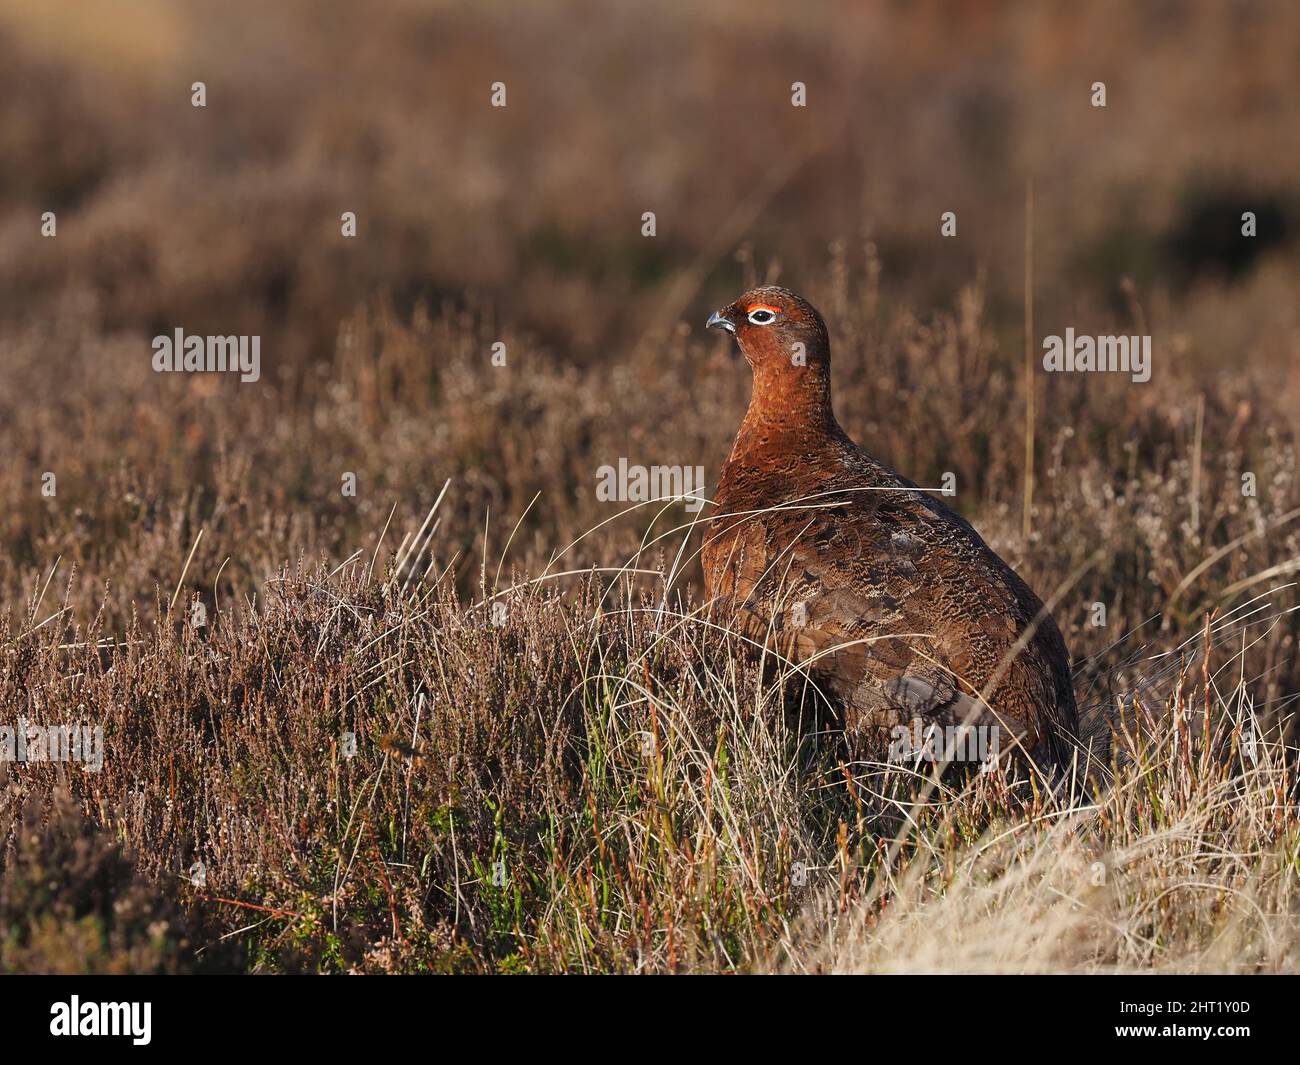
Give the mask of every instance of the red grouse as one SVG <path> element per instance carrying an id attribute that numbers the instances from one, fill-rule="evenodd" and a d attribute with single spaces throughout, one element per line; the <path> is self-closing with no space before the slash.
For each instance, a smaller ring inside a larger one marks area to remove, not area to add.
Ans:
<path id="1" fill-rule="evenodd" d="M 702 556 L 708 594 L 715 603 L 731 605 L 745 634 L 759 641 L 774 639 L 840 707 L 854 749 L 882 758 L 896 727 L 998 725 L 999 747 L 1049 771 L 1067 768 L 1077 744 L 1078 724 L 1068 654 L 1060 631 L 1035 594 L 961 516 L 859 448 L 837 423 L 831 405 L 829 338 L 823 318 L 805 299 L 782 287 L 757 287 L 709 318 L 708 325 L 733 333 L 753 372 L 753 396 L 722 474 Z"/>

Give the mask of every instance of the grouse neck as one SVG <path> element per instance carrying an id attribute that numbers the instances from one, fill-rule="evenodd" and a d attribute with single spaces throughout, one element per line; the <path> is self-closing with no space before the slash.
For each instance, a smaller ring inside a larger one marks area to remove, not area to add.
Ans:
<path id="1" fill-rule="evenodd" d="M 778 438 L 793 438 L 808 444 L 823 439 L 828 443 L 843 435 L 833 413 L 829 376 L 822 368 L 806 367 L 783 367 L 778 370 L 756 367 L 754 373 L 751 399 L 737 439 L 738 446 L 744 441 L 771 441 Z"/>

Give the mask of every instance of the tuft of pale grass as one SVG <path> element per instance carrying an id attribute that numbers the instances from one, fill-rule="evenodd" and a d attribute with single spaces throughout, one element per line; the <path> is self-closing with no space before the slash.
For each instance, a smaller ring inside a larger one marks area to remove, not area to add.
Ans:
<path id="1" fill-rule="evenodd" d="M 1154 737 L 1093 804 L 1051 810 L 1026 821 L 1015 822 L 993 806 L 980 811 L 997 819 L 977 840 L 961 844 L 937 830 L 928 835 L 928 846 L 886 888 L 877 880 L 864 898 L 846 909 L 832 893 L 813 901 L 773 967 L 787 971 L 882 972 L 1103 972 L 1242 973 L 1295 971 L 1300 937 L 1297 897 L 1297 827 L 1293 770 L 1284 747 L 1258 742 L 1255 761 L 1240 758 L 1241 722 L 1232 722 L 1233 741 L 1221 759 L 1189 755 L 1172 732 Z"/>

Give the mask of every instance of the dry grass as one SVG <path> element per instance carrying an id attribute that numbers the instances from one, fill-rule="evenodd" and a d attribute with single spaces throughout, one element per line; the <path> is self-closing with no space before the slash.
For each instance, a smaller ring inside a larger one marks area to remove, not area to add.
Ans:
<path id="1" fill-rule="evenodd" d="M 931 785 L 924 770 L 851 763 L 794 669 L 763 680 L 739 640 L 693 611 L 664 610 L 653 595 L 592 577 L 567 596 L 538 585 L 501 596 L 507 614 L 492 625 L 487 603 L 459 604 L 445 586 L 402 590 L 394 576 L 368 579 L 368 556 L 333 572 L 287 573 L 269 583 L 264 604 L 209 628 L 135 626 L 118 647 L 102 644 L 103 629 L 56 622 L 5 637 L 4 700 L 32 719 L 72 721 L 95 706 L 111 753 L 101 773 L 31 765 L 21 787 L 34 796 L 71 788 L 75 804 L 134 853 L 139 874 L 189 904 L 192 922 L 237 938 L 250 971 L 746 971 L 1134 969 L 1275 971 L 1295 966 L 1297 846 L 1294 771 L 1240 681 L 1241 655 L 1215 651 L 1165 680 L 1165 705 L 1140 699 L 1116 780 L 1091 803 L 996 773 Z M 4 907 L 6 968 L 72 966 L 25 927 L 30 911 Z M 1279 623 L 1276 610 L 1226 619 L 1216 636 L 1229 647 Z M 7 858 L 5 881 L 22 881 L 22 859 Z M 207 867 L 201 887 L 187 878 L 196 861 Z M 347 758 L 344 733 L 356 734 L 356 755 Z"/>
<path id="2" fill-rule="evenodd" d="M 129 3 L 107 24 L 45 3 L 0 0 L 0 154 L 19 161 L 0 182 L 0 707 L 0 720 L 103 724 L 108 750 L 103 772 L 0 764 L 0 970 L 478 971 L 1289 970 L 1296 968 L 1296 727 L 1300 486 L 1297 455 L 1300 188 L 1294 5 L 1061 6 L 771 7 L 737 36 L 724 30 L 753 4 L 670 8 L 650 26 L 635 4 L 565 16 L 398 1 L 379 6 Z M 901 770 L 848 764 L 831 716 L 791 671 L 764 676 L 750 652 L 700 612 L 697 531 L 680 505 L 628 509 L 596 500 L 596 468 L 618 463 L 702 465 L 713 482 L 747 402 L 746 366 L 698 328 L 708 310 L 754 281 L 778 278 L 806 293 L 829 318 L 839 419 L 868 450 L 924 485 L 956 474 L 955 506 L 1048 598 L 1076 660 L 1081 702 L 1135 710 L 1113 786 L 1073 799 L 994 775 L 927 786 Z M 1032 536 L 1023 538 L 1022 197 L 1034 177 L 1036 329 L 1153 333 L 1152 383 L 1051 375 L 1038 381 Z M 151 373 L 149 338 L 175 329 L 263 336 L 262 381 Z M 1248 255 L 1218 231 L 1248 206 L 1275 220 Z M 489 112 L 487 84 L 507 80 L 511 107 Z M 359 212 L 361 238 L 338 237 L 340 211 Z M 959 240 L 938 238 L 938 215 L 958 211 Z M 1087 86 L 1108 80 L 1107 110 L 1087 108 Z M 810 108 L 787 106 L 794 79 L 809 81 Z M 210 107 L 190 108 L 188 84 L 207 79 Z M 42 210 L 59 212 L 57 240 L 37 235 Z M 658 211 L 659 237 L 639 237 L 641 211 Z"/>

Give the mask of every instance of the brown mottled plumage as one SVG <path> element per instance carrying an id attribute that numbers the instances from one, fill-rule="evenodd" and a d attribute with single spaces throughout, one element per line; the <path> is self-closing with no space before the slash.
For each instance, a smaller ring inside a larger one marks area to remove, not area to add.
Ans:
<path id="1" fill-rule="evenodd" d="M 891 727 L 918 719 L 942 725 L 1002 725 L 1001 750 L 1016 749 L 1046 770 L 1068 766 L 1079 730 L 1068 655 L 1059 629 L 1034 593 L 961 516 L 863 451 L 840 429 L 831 407 L 829 339 L 823 319 L 807 301 L 782 287 L 755 288 L 710 318 L 708 325 L 733 332 L 753 372 L 753 397 L 717 487 L 717 513 L 706 534 L 703 561 L 709 597 L 734 608 L 744 633 L 759 641 L 772 638 L 842 706 L 847 731 L 859 750 L 883 758 Z"/>

